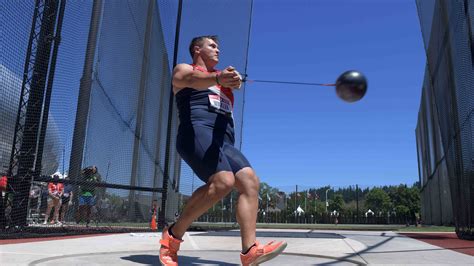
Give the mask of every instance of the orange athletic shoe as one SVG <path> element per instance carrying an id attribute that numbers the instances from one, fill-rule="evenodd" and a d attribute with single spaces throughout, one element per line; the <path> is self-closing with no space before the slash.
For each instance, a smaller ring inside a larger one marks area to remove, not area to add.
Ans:
<path id="1" fill-rule="evenodd" d="M 178 239 L 169 234 L 168 227 L 165 227 L 162 234 L 162 238 L 159 241 L 161 245 L 159 254 L 159 258 L 162 265 L 169 266 L 177 266 L 178 262 L 177 253 L 183 240 Z"/>
<path id="2" fill-rule="evenodd" d="M 240 254 L 241 261 L 243 266 L 251 266 L 258 265 L 271 259 L 272 259 L 283 252 L 287 245 L 287 243 L 282 241 L 275 243 L 272 241 L 265 245 L 261 245 L 257 240 L 254 245 L 247 254 Z"/>

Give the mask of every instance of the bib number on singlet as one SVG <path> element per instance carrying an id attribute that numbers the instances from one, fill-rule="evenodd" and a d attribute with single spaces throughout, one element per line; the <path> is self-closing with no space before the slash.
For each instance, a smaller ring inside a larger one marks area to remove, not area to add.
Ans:
<path id="1" fill-rule="evenodd" d="M 209 97 L 210 106 L 215 110 L 220 113 L 227 114 L 227 115 L 232 114 L 232 104 L 229 99 L 224 98 L 218 95 L 211 94 L 207 97 Z"/>

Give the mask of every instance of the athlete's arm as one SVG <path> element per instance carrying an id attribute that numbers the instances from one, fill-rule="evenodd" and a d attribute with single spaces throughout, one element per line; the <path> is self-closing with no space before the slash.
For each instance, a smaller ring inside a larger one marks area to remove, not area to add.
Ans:
<path id="1" fill-rule="evenodd" d="M 217 73 L 207 73 L 194 69 L 192 65 L 186 64 L 179 64 L 174 68 L 172 82 L 173 86 L 173 90 L 176 94 L 180 90 L 187 87 L 192 88 L 199 90 L 203 90 L 207 89 L 212 86 L 217 84 L 216 77 Z"/>
<path id="2" fill-rule="evenodd" d="M 174 69 L 173 73 L 173 77 L 172 81 L 174 94 L 180 90 L 187 87 L 192 88 L 199 90 L 205 90 L 212 86 L 218 84 L 224 87 L 233 88 L 240 87 L 240 77 L 235 72 L 227 70 L 227 69 L 218 74 L 214 72 L 210 73 L 203 72 L 193 68 L 193 66 L 186 64 L 178 64 Z"/>

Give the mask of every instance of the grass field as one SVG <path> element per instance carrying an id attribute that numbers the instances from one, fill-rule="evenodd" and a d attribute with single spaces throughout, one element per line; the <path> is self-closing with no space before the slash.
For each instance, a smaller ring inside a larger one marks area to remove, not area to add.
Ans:
<path id="1" fill-rule="evenodd" d="M 256 228 L 265 229 L 298 229 L 321 230 L 352 230 L 375 231 L 389 231 L 412 232 L 453 232 L 455 231 L 454 227 L 440 226 L 418 226 L 420 227 L 411 226 L 407 227 L 406 225 L 398 224 L 341 224 L 337 225 L 331 224 L 298 224 L 264 223 L 258 223 Z M 193 229 L 209 230 L 238 229 L 238 225 L 233 223 L 213 223 L 195 222 L 192 226 Z"/>
<path id="2" fill-rule="evenodd" d="M 422 226 L 420 227 L 407 227 L 401 228 L 397 231 L 404 232 L 455 232 L 455 228 L 454 227 L 444 226 Z"/>
<path id="3" fill-rule="evenodd" d="M 350 230 L 373 231 L 388 231 L 411 232 L 455 232 L 455 227 L 443 226 L 407 226 L 403 224 L 337 224 L 339 225 L 331 224 L 301 224 L 279 223 L 258 223 L 256 228 L 263 229 L 296 229 L 319 230 Z M 239 227 L 237 223 L 218 223 L 198 222 L 194 222 L 191 226 L 190 230 L 225 230 L 238 229 Z M 91 223 L 89 228 L 93 229 L 99 227 L 119 228 L 121 227 L 126 228 L 146 229 L 150 228 L 148 223 Z M 79 225 L 71 224 L 71 228 Z M 85 227 L 82 224 L 78 227 Z"/>

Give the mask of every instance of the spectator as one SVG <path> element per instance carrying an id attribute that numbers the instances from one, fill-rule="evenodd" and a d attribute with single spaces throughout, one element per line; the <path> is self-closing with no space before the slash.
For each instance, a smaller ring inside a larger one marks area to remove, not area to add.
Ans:
<path id="1" fill-rule="evenodd" d="M 29 201 L 28 216 L 34 224 L 39 223 L 40 223 L 39 218 L 40 220 L 40 206 L 41 192 L 41 188 L 39 182 L 33 182 L 30 190 L 29 197 Z"/>
<path id="2" fill-rule="evenodd" d="M 0 179 L 0 229 L 4 229 L 6 225 L 6 212 L 5 212 L 7 205 L 7 184 L 8 180 L 7 176 L 2 174 L 1 178 Z"/>
<path id="3" fill-rule="evenodd" d="M 62 223 L 66 223 L 65 222 L 64 218 L 69 208 L 73 203 L 72 201 L 73 195 L 73 185 L 71 184 L 66 184 L 64 187 L 64 192 L 61 198 L 62 203 L 61 205 L 60 216 L 60 220 Z M 69 179 L 67 175 L 64 175 L 64 179 L 68 180 Z"/>
<path id="4" fill-rule="evenodd" d="M 101 178 L 96 166 L 91 166 L 86 168 L 82 171 L 82 175 L 83 179 L 82 180 L 87 182 L 90 184 L 80 185 L 79 204 L 79 211 L 76 217 L 76 222 L 80 223 L 84 217 L 86 220 L 86 225 L 89 226 L 91 215 L 92 206 L 94 206 L 96 201 L 95 195 L 96 193 L 96 186 L 92 183 L 97 183 L 101 182 Z"/>
<path id="5" fill-rule="evenodd" d="M 2 175 L 2 177 L 0 179 L 0 190 L 1 192 L 5 192 L 7 189 L 8 179 L 6 175 Z"/>
<path id="6" fill-rule="evenodd" d="M 56 173 L 52 175 L 53 181 L 48 183 L 48 192 L 47 209 L 45 215 L 45 219 L 43 224 L 47 224 L 51 211 L 54 207 L 54 214 L 53 219 L 56 224 L 61 225 L 61 223 L 59 220 L 59 210 L 61 206 L 61 198 L 63 194 L 64 190 L 64 186 L 62 183 L 58 183 L 57 180 L 62 178 L 61 174 L 60 173 Z"/>
<path id="7" fill-rule="evenodd" d="M 12 219 L 11 215 L 12 211 L 13 201 L 13 194 L 11 193 L 7 193 L 4 200 L 5 208 L 5 213 L 4 218 L 5 216 L 5 221 L 6 227 L 9 227 L 11 223 Z"/>

